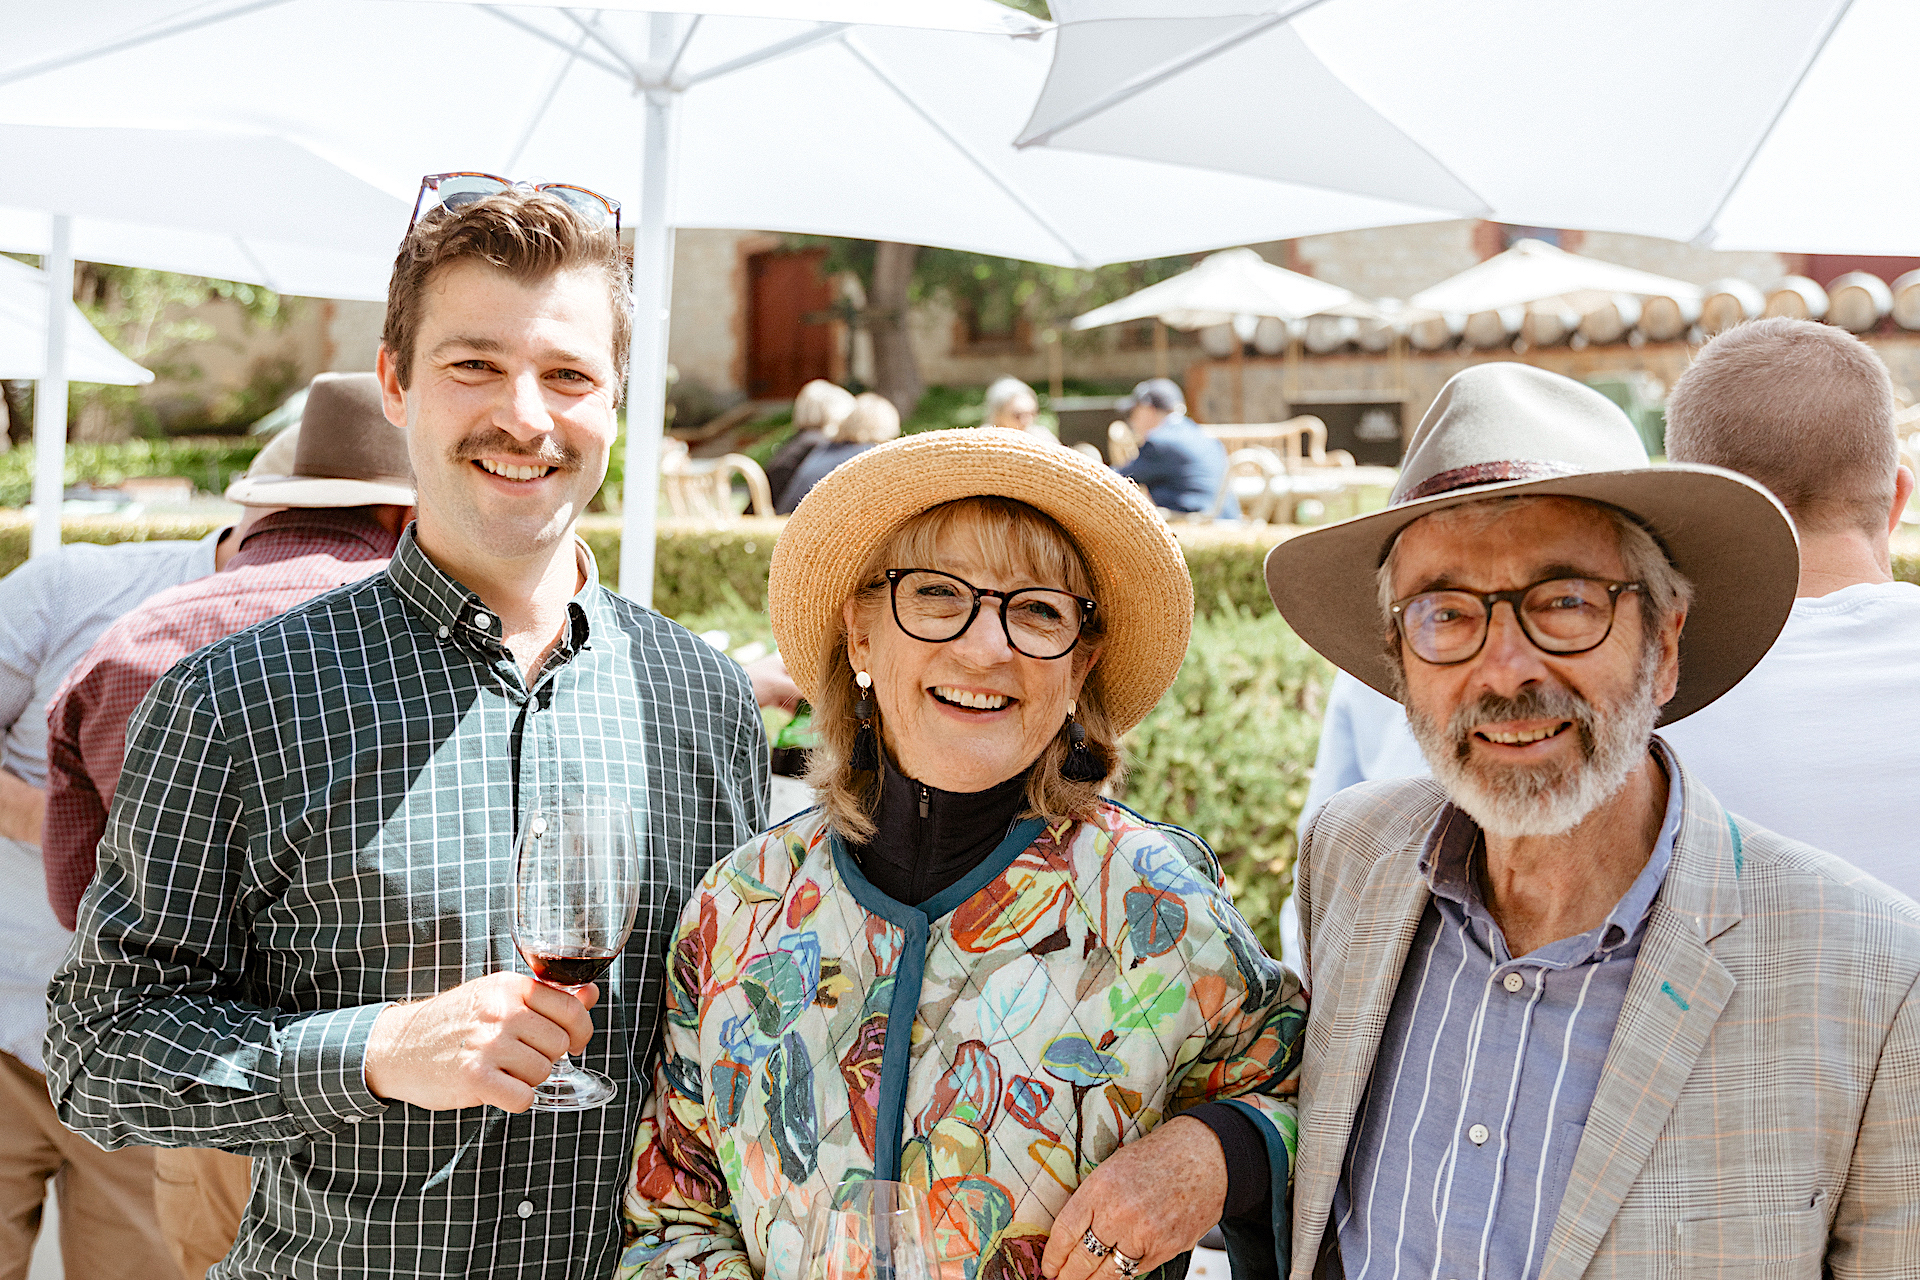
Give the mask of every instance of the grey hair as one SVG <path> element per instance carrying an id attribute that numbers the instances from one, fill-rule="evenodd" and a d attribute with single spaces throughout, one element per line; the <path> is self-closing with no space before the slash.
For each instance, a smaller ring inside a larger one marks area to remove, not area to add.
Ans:
<path id="1" fill-rule="evenodd" d="M 1503 516 L 1546 501 L 1582 501 L 1602 512 L 1613 526 L 1628 580 L 1642 583 L 1642 642 L 1645 650 L 1653 650 L 1669 617 L 1686 613 L 1692 603 L 1692 583 L 1674 567 L 1654 535 L 1628 512 L 1610 504 L 1583 499 L 1566 499 L 1548 495 L 1526 495 L 1488 499 L 1439 510 L 1421 519 L 1465 524 L 1470 532 L 1481 532 Z M 1404 697 L 1404 660 L 1391 609 L 1394 602 L 1393 579 L 1399 547 L 1399 534 L 1376 573 L 1377 597 L 1384 630 L 1384 642 L 1394 677 L 1395 693 Z"/>
<path id="2" fill-rule="evenodd" d="M 1011 376 L 1003 376 L 990 385 L 985 394 L 983 414 L 985 423 L 992 423 L 1006 407 L 1021 398 L 1029 399 L 1038 405 L 1038 397 L 1032 388 L 1021 380 Z"/>

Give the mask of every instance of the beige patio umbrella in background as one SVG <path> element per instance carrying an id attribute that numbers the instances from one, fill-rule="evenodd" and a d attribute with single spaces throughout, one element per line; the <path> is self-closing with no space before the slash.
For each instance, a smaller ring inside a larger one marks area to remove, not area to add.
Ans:
<path id="1" fill-rule="evenodd" d="M 1552 345 L 1566 340 L 1591 314 L 1624 331 L 1640 318 L 1640 299 L 1667 298 L 1697 309 L 1703 290 L 1687 282 L 1569 252 L 1537 239 L 1521 239 L 1507 250 L 1414 295 L 1400 315 L 1407 323 L 1442 315 L 1464 316 L 1466 337 L 1477 346 L 1493 346 L 1519 332 L 1533 345 Z M 1588 336 L 1604 342 L 1618 336 L 1595 333 Z"/>
<path id="2" fill-rule="evenodd" d="M 1235 248 L 1208 255 L 1195 268 L 1074 318 L 1070 327 L 1080 330 L 1150 318 L 1182 330 L 1202 330 L 1225 325 L 1233 329 L 1234 407 L 1236 420 L 1245 420 L 1243 344 L 1254 339 L 1260 320 L 1273 320 L 1289 325 L 1306 317 L 1334 312 L 1356 316 L 1369 304 L 1347 289 L 1268 263 L 1250 248 Z"/>

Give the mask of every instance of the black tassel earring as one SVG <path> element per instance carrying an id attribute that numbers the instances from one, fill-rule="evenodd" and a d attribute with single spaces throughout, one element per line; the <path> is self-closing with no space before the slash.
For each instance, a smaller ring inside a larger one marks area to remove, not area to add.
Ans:
<path id="1" fill-rule="evenodd" d="M 874 705 L 871 693 L 872 680 L 868 672 L 860 671 L 855 674 L 855 681 L 860 690 L 860 697 L 854 708 L 854 714 L 860 725 L 850 756 L 848 767 L 852 772 L 876 772 L 880 768 L 876 734 L 873 725 Z"/>
<path id="2" fill-rule="evenodd" d="M 1110 770 L 1087 745 L 1085 728 L 1076 720 L 1077 702 L 1070 702 L 1066 730 L 1071 747 L 1060 767 L 1060 775 L 1069 782 L 1090 783 L 1101 781 L 1109 775 Z"/>

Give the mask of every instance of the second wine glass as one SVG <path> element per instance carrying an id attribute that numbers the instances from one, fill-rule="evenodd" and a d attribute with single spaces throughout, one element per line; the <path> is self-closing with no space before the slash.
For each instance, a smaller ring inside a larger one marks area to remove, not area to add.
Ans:
<path id="1" fill-rule="evenodd" d="M 640 893 L 641 863 L 629 806 L 621 798 L 593 793 L 564 797 L 532 808 L 523 826 L 517 857 L 512 931 L 514 943 L 540 982 L 573 992 L 601 976 L 619 955 L 632 928 Z M 533 1111 L 580 1111 L 603 1106 L 617 1094 L 617 1086 L 605 1076 L 576 1066 L 564 1053 L 547 1079 L 536 1087 Z"/>
<path id="2" fill-rule="evenodd" d="M 855 1179 L 843 1183 L 831 1193 L 817 1196 L 809 1216 L 803 1280 L 938 1280 L 940 1272 L 934 1253 L 934 1224 L 926 1195 L 909 1184 L 883 1180 Z"/>

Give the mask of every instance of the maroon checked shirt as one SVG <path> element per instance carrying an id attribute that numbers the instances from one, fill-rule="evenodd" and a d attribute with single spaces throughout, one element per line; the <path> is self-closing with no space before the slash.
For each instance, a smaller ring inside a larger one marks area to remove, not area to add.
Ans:
<path id="1" fill-rule="evenodd" d="M 49 707 L 47 806 L 42 845 L 48 895 L 57 918 L 70 930 L 75 927 L 78 905 L 95 873 L 97 845 L 103 834 L 124 759 L 127 722 L 153 683 L 178 661 L 202 647 L 384 568 L 398 540 L 363 508 L 293 508 L 268 515 L 255 524 L 223 571 L 158 593 L 113 624 L 75 666 Z"/>

